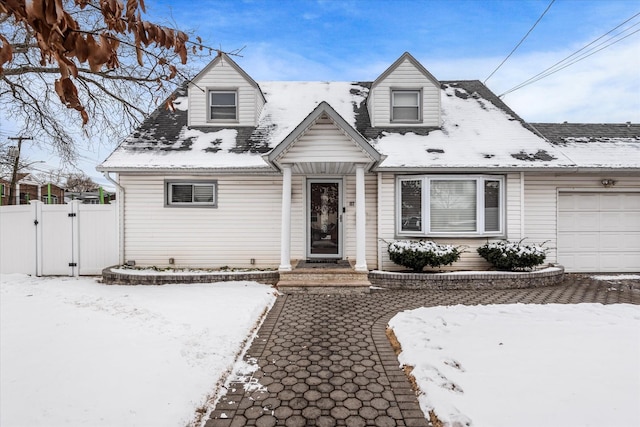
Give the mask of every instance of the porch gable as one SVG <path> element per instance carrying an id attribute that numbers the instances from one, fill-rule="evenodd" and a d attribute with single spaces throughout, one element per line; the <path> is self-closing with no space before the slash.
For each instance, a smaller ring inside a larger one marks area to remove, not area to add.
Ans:
<path id="1" fill-rule="evenodd" d="M 266 161 L 280 169 L 282 165 L 291 165 L 293 173 L 312 174 L 345 174 L 354 173 L 356 164 L 365 165 L 368 170 L 381 161 L 383 157 L 371 146 L 367 140 L 352 127 L 326 102 L 322 102 L 275 148 L 264 157 Z"/>

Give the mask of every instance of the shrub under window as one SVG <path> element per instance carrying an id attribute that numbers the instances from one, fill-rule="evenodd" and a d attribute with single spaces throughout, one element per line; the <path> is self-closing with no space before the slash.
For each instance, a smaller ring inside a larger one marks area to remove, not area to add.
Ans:
<path id="1" fill-rule="evenodd" d="M 460 258 L 461 252 L 458 248 L 451 245 L 441 245 L 431 241 L 410 241 L 403 240 L 393 242 L 388 245 L 388 251 L 391 261 L 397 264 L 411 269 L 415 272 L 422 272 L 425 266 L 437 268 L 443 265 L 449 265 L 456 261 Z"/>
<path id="2" fill-rule="evenodd" d="M 497 242 L 489 242 L 477 249 L 478 254 L 492 264 L 497 270 L 514 271 L 529 270 L 543 263 L 546 257 L 546 249 L 538 245 L 533 244 L 527 245 L 520 242 L 499 241 Z"/>

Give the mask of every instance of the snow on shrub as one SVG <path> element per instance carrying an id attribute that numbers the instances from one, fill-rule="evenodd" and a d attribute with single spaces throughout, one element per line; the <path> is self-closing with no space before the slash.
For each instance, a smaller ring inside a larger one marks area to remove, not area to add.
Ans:
<path id="1" fill-rule="evenodd" d="M 440 245 L 430 241 L 412 241 L 403 240 L 393 242 L 388 245 L 388 251 L 391 260 L 395 263 L 411 269 L 415 272 L 421 272 L 426 265 L 435 268 L 445 265 L 449 265 L 458 260 L 461 253 L 460 249 L 451 245 Z"/>
<path id="2" fill-rule="evenodd" d="M 511 271 L 528 270 L 543 263 L 546 257 L 546 249 L 538 245 L 532 244 L 528 245 L 522 244 L 522 241 L 518 242 L 511 242 L 504 240 L 503 241 L 489 242 L 485 244 L 477 249 L 478 254 L 492 264 L 497 270 Z"/>

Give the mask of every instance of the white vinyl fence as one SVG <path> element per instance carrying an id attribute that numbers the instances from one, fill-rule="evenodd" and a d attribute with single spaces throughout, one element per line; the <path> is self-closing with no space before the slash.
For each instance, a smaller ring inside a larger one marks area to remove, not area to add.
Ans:
<path id="1" fill-rule="evenodd" d="M 101 205 L 82 204 L 78 201 L 59 205 L 48 205 L 38 201 L 33 201 L 28 205 L 4 206 L 0 207 L 0 273 L 25 273 L 39 276 L 54 275 L 99 275 L 104 267 L 118 264 L 118 236 L 117 203 Z"/>

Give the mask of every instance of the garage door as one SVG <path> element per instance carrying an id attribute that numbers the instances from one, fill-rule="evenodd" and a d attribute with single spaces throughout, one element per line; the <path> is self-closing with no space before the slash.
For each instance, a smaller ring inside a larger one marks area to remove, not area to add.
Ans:
<path id="1" fill-rule="evenodd" d="M 558 262 L 570 272 L 640 272 L 640 193 L 559 193 L 558 240 Z"/>

